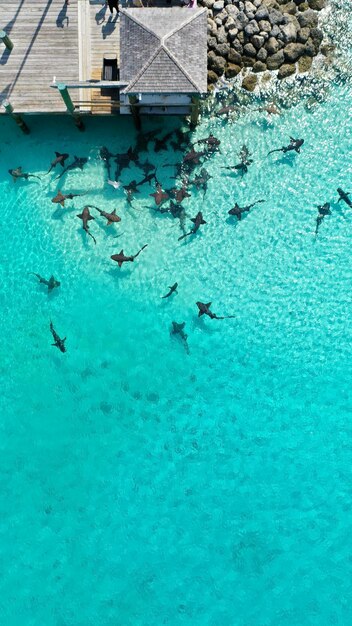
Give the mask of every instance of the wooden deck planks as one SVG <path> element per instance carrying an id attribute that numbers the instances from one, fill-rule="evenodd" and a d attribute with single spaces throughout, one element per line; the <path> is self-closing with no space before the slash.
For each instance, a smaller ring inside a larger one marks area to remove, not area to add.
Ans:
<path id="1" fill-rule="evenodd" d="M 50 87 L 54 76 L 61 80 L 78 81 L 79 70 L 77 0 L 70 0 L 69 6 L 65 9 L 63 0 L 8 0 L 0 3 L 0 25 L 9 35 L 14 45 L 12 52 L 7 54 L 5 47 L 0 42 L 0 100 L 8 97 L 16 112 L 31 113 L 64 112 L 66 109 L 58 92 Z M 60 21 L 67 13 L 68 20 Z M 0 106 L 0 112 L 4 114 L 4 109 Z"/>

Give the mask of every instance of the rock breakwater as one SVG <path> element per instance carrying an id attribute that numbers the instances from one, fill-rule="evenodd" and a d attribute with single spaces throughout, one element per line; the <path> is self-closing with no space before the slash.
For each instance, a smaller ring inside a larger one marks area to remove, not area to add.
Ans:
<path id="1" fill-rule="evenodd" d="M 277 76 L 280 80 L 297 72 L 305 72 L 309 70 L 314 56 L 318 55 L 324 35 L 318 24 L 319 13 L 326 5 L 327 0 L 253 0 L 199 0 L 198 3 L 208 8 L 208 83 L 211 88 L 223 74 L 227 79 L 243 73 L 242 87 L 253 92 L 258 81 L 258 73 L 274 70 L 278 70 Z"/>

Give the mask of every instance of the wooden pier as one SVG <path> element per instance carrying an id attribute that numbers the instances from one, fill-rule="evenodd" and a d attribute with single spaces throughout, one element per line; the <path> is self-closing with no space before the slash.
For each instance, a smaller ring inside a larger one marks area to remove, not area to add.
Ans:
<path id="1" fill-rule="evenodd" d="M 69 4 L 65 5 L 65 0 L 8 0 L 0 2 L 0 30 L 4 29 L 13 44 L 13 50 L 8 50 L 0 40 L 0 103 L 5 100 L 9 101 L 16 113 L 66 113 L 66 107 L 58 90 L 52 87 L 53 82 L 76 85 L 76 89 L 70 90 L 70 95 L 77 111 L 88 113 L 111 113 L 116 106 L 113 102 L 108 90 L 103 91 L 103 96 L 100 88 L 79 88 L 79 85 L 91 80 L 102 80 L 103 57 L 115 55 L 118 63 L 119 47 L 119 21 L 109 19 L 109 10 L 105 8 L 103 0 L 69 0 Z M 0 105 L 0 114 L 6 114 L 4 107 Z"/>

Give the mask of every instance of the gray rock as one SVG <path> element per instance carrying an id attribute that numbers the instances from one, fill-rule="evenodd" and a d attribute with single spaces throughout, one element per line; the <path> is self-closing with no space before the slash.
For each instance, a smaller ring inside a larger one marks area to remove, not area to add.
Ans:
<path id="1" fill-rule="evenodd" d="M 258 60 L 263 62 L 266 61 L 268 54 L 268 53 L 264 47 L 260 49 L 257 54 L 257 58 Z"/>
<path id="2" fill-rule="evenodd" d="M 208 34 L 216 36 L 217 28 L 215 21 L 208 18 L 207 24 Z"/>
<path id="3" fill-rule="evenodd" d="M 230 51 L 230 44 L 228 43 L 220 43 L 222 44 L 218 44 L 215 48 L 215 51 L 216 55 L 223 56 L 221 57 L 227 58 Z"/>
<path id="4" fill-rule="evenodd" d="M 229 53 L 228 56 L 228 61 L 232 63 L 240 66 L 242 62 L 241 55 L 240 53 L 232 48 L 231 48 Z"/>
<path id="5" fill-rule="evenodd" d="M 263 37 L 259 35 L 253 35 L 251 39 L 251 42 L 257 51 L 258 50 L 264 45 L 264 37 Z"/>
<path id="6" fill-rule="evenodd" d="M 228 16 L 226 22 L 225 21 L 224 26 L 226 31 L 230 30 L 231 27 L 235 27 L 235 20 L 230 16 Z"/>
<path id="7" fill-rule="evenodd" d="M 284 48 L 283 52 L 285 57 L 285 59 L 288 63 L 292 63 L 296 61 L 297 59 L 305 54 L 305 49 L 306 51 L 305 45 L 300 43 L 290 43 Z"/>
<path id="8" fill-rule="evenodd" d="M 226 64 L 226 60 L 220 56 L 217 56 L 214 51 L 210 51 L 208 54 L 208 67 L 214 71 L 215 71 L 218 76 L 222 75 L 225 69 Z"/>
<path id="9" fill-rule="evenodd" d="M 262 31 L 270 33 L 272 27 L 269 21 L 263 20 L 261 20 L 258 24 L 260 31 Z"/>
<path id="10" fill-rule="evenodd" d="M 256 11 L 256 7 L 248 0 L 246 0 L 245 3 L 245 11 L 247 14 L 247 16 L 249 12 L 250 13 L 254 14 Z"/>
<path id="11" fill-rule="evenodd" d="M 228 40 L 232 42 L 232 45 L 238 34 L 238 30 L 235 26 L 231 26 L 227 33 L 228 39 Z"/>
<path id="12" fill-rule="evenodd" d="M 231 48 L 240 54 L 244 53 L 243 52 L 243 47 L 240 41 L 239 41 L 237 37 L 235 40 L 231 42 Z"/>
<path id="13" fill-rule="evenodd" d="M 242 1 L 238 1 L 238 7 L 240 11 L 244 11 L 244 2 Z"/>
<path id="14" fill-rule="evenodd" d="M 247 12 L 249 13 L 246 13 L 247 16 L 250 21 L 253 20 L 254 20 L 255 14 L 253 13 Z"/>
<path id="15" fill-rule="evenodd" d="M 270 37 L 266 43 L 265 46 L 265 48 L 269 54 L 270 55 L 272 55 L 279 51 L 279 44 L 277 40 L 273 37 Z"/>
<path id="16" fill-rule="evenodd" d="M 310 30 L 308 27 L 304 27 L 297 32 L 297 41 L 300 43 L 306 43 L 310 35 Z"/>
<path id="17" fill-rule="evenodd" d="M 318 28 L 312 28 L 310 31 L 310 36 L 316 49 L 316 52 L 318 52 L 319 48 L 324 36 L 323 32 Z"/>
<path id="18" fill-rule="evenodd" d="M 261 0 L 253 0 L 253 3 L 256 8 L 260 8 L 262 3 Z"/>
<path id="19" fill-rule="evenodd" d="M 256 54 L 257 52 L 255 48 L 252 43 L 248 43 L 244 45 L 244 52 L 246 56 L 252 57 L 256 57 Z"/>
<path id="20" fill-rule="evenodd" d="M 252 36 L 259 33 L 260 31 L 258 24 L 255 20 L 251 20 L 245 27 L 244 30 L 247 35 L 251 37 Z"/>
<path id="21" fill-rule="evenodd" d="M 243 55 L 242 58 L 242 63 L 244 67 L 253 67 L 253 66 L 255 62 L 255 58 L 247 56 L 248 55 Z"/>
<path id="22" fill-rule="evenodd" d="M 213 7 L 212 7 L 214 11 L 220 11 L 224 9 L 224 0 L 216 0 L 213 5 Z"/>
<path id="23" fill-rule="evenodd" d="M 255 14 L 255 17 L 256 21 L 267 20 L 269 16 L 269 14 L 268 10 L 265 5 L 261 5 L 258 9 Z"/>
<path id="24" fill-rule="evenodd" d="M 203 0 L 203 6 L 204 6 L 209 9 L 211 9 L 215 1 L 216 0 Z"/>
<path id="25" fill-rule="evenodd" d="M 217 82 L 218 78 L 219 78 L 217 74 L 212 70 L 208 70 L 207 77 L 208 85 L 211 85 Z"/>
<path id="26" fill-rule="evenodd" d="M 272 55 L 268 56 L 266 62 L 268 69 L 273 70 L 278 69 L 284 62 L 284 54 L 283 50 L 281 50 Z"/>
<path id="27" fill-rule="evenodd" d="M 218 45 L 217 43 L 217 39 L 214 37 L 208 37 L 208 48 L 213 49 Z"/>
<path id="28" fill-rule="evenodd" d="M 247 25 L 249 21 L 247 16 L 246 15 L 243 11 L 240 11 L 237 16 L 236 19 L 238 23 L 242 25 L 243 28 Z"/>
<path id="29" fill-rule="evenodd" d="M 260 31 L 259 36 L 263 37 L 264 41 L 266 42 L 269 38 L 269 34 L 268 32 Z"/>
<path id="30" fill-rule="evenodd" d="M 281 80 L 295 73 L 296 69 L 294 64 L 283 64 L 279 69 L 277 77 Z"/>
<path id="31" fill-rule="evenodd" d="M 216 15 L 216 19 L 221 19 L 223 24 L 224 23 L 225 23 L 228 18 L 228 15 L 224 8 L 221 12 Z"/>
<path id="32" fill-rule="evenodd" d="M 217 31 L 216 36 L 218 43 L 226 43 L 227 41 L 227 34 L 224 27 L 222 25 Z"/>
<path id="33" fill-rule="evenodd" d="M 238 15 L 239 11 L 239 9 L 234 5 L 230 4 L 226 6 L 225 9 L 229 16 L 235 17 Z"/>
<path id="34" fill-rule="evenodd" d="M 245 36 L 243 31 L 240 31 L 237 36 L 237 40 L 243 45 L 245 42 Z"/>
<path id="35" fill-rule="evenodd" d="M 317 27 L 318 23 L 318 14 L 314 11 L 310 9 L 309 10 L 302 12 L 304 13 L 299 14 L 297 18 L 301 27 L 302 28 L 307 27 L 312 28 Z"/>
<path id="36" fill-rule="evenodd" d="M 287 24 L 282 26 L 281 29 L 284 43 L 288 43 L 296 41 L 296 36 L 297 34 L 296 29 L 293 23 L 289 23 Z"/>
<path id="37" fill-rule="evenodd" d="M 215 17 L 215 22 L 217 26 L 217 27 L 221 27 L 223 23 L 221 18 Z"/>
<path id="38" fill-rule="evenodd" d="M 254 74 L 247 74 L 249 75 L 245 76 L 242 82 L 242 88 L 246 89 L 246 90 L 251 92 L 254 91 L 255 87 L 257 83 L 257 76 Z"/>
<path id="39" fill-rule="evenodd" d="M 284 17 L 280 10 L 275 9 L 271 9 L 269 13 L 269 20 L 272 25 L 278 25 L 283 23 L 284 19 Z"/>
<path id="40" fill-rule="evenodd" d="M 259 60 L 254 64 L 253 68 L 253 72 L 257 73 L 260 72 L 266 71 L 267 67 L 265 63 Z"/>
<path id="41" fill-rule="evenodd" d="M 271 37 L 278 37 L 281 32 L 280 27 L 278 25 L 274 25 L 271 29 L 269 33 Z"/>
<path id="42" fill-rule="evenodd" d="M 313 42 L 311 38 L 309 37 L 306 43 L 304 44 L 305 50 L 304 54 L 307 56 L 314 57 L 316 53 L 316 49 Z"/>

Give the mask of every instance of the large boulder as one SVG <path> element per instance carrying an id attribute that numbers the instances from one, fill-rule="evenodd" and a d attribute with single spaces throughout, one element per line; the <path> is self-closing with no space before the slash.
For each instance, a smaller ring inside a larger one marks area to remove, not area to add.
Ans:
<path id="1" fill-rule="evenodd" d="M 236 49 L 231 48 L 229 54 L 228 53 L 228 58 L 229 62 L 230 62 L 237 65 L 241 65 L 241 57 L 240 53 L 235 50 Z"/>
<path id="2" fill-rule="evenodd" d="M 238 15 L 239 11 L 239 10 L 236 6 L 232 4 L 228 4 L 225 8 L 225 9 L 229 16 L 235 17 Z"/>
<path id="3" fill-rule="evenodd" d="M 277 77 L 281 80 L 295 73 L 296 69 L 294 64 L 283 64 L 279 69 Z"/>
<path id="4" fill-rule="evenodd" d="M 222 75 L 225 69 L 226 64 L 226 60 L 223 57 L 216 55 L 214 51 L 210 51 L 208 54 L 208 65 L 209 69 L 213 70 L 218 76 Z"/>
<path id="5" fill-rule="evenodd" d="M 218 42 L 218 43 L 222 44 L 223 43 L 227 43 L 227 34 L 225 29 L 222 25 L 221 27 L 217 29 L 216 37 Z"/>
<path id="6" fill-rule="evenodd" d="M 226 66 L 225 73 L 226 78 L 232 78 L 236 76 L 241 72 L 241 68 L 239 65 L 230 63 Z"/>
<path id="7" fill-rule="evenodd" d="M 259 60 L 253 65 L 253 72 L 257 73 L 261 72 L 266 71 L 267 67 L 265 63 Z"/>
<path id="8" fill-rule="evenodd" d="M 214 37 L 208 37 L 208 48 L 213 49 L 215 49 L 218 44 L 216 38 Z"/>
<path id="9" fill-rule="evenodd" d="M 224 8 L 224 0 L 216 0 L 213 5 L 212 9 L 214 10 L 212 11 L 222 11 Z"/>
<path id="10" fill-rule="evenodd" d="M 281 33 L 281 30 L 279 26 L 278 25 L 274 25 L 271 29 L 269 33 L 270 36 L 273 37 L 277 38 Z"/>
<path id="11" fill-rule="evenodd" d="M 254 57 L 250 57 L 244 54 L 242 57 L 242 63 L 244 67 L 253 67 L 253 66 L 255 62 L 255 58 Z"/>
<path id="12" fill-rule="evenodd" d="M 228 40 L 234 44 L 234 39 L 235 41 L 238 34 L 238 30 L 235 26 L 231 26 L 228 31 L 227 34 Z"/>
<path id="13" fill-rule="evenodd" d="M 297 18 L 301 27 L 302 28 L 306 27 L 311 28 L 317 27 L 318 23 L 318 15 L 315 11 L 311 10 L 307 10 L 298 15 Z"/>
<path id="14" fill-rule="evenodd" d="M 274 54 L 268 56 L 267 61 L 266 59 L 267 68 L 271 70 L 275 70 L 279 68 L 284 62 L 284 53 L 282 49 Z"/>
<path id="15" fill-rule="evenodd" d="M 258 51 L 257 55 L 257 59 L 260 61 L 265 62 L 267 58 L 268 54 L 267 50 L 263 47 Z"/>
<path id="16" fill-rule="evenodd" d="M 260 31 L 258 24 L 255 20 L 251 20 L 245 27 L 244 30 L 246 34 L 250 37 L 254 35 L 259 33 Z"/>
<path id="17" fill-rule="evenodd" d="M 248 24 L 249 20 L 244 11 L 240 11 L 237 16 L 236 19 L 237 21 L 242 27 L 243 28 Z"/>
<path id="18" fill-rule="evenodd" d="M 313 42 L 311 38 L 309 37 L 306 43 L 304 44 L 305 50 L 304 54 L 308 56 L 313 57 L 316 55 L 316 49 Z"/>
<path id="19" fill-rule="evenodd" d="M 280 10 L 274 9 L 272 9 L 269 13 L 269 20 L 272 26 L 282 24 L 284 21 L 284 17 Z"/>
<path id="20" fill-rule="evenodd" d="M 293 23 L 289 23 L 282 26 L 281 29 L 283 40 L 286 43 L 295 42 L 296 40 L 297 32 L 295 27 Z"/>
<path id="21" fill-rule="evenodd" d="M 207 78 L 208 82 L 208 84 L 212 84 L 216 83 L 219 77 L 218 76 L 213 70 L 208 70 Z"/>
<path id="22" fill-rule="evenodd" d="M 230 51 L 230 44 L 228 43 L 224 43 L 220 44 L 217 44 L 215 48 L 215 52 L 217 56 L 218 55 L 224 57 L 228 57 L 228 55 Z"/>
<path id="23" fill-rule="evenodd" d="M 250 57 L 256 57 L 256 50 L 252 43 L 248 43 L 244 45 L 244 54 Z"/>
<path id="24" fill-rule="evenodd" d="M 263 36 L 257 35 L 253 35 L 251 39 L 251 43 L 252 43 L 256 50 L 260 50 L 263 46 L 265 41 Z"/>
<path id="25" fill-rule="evenodd" d="M 244 77 L 243 81 L 242 82 L 242 88 L 246 89 L 246 90 L 251 92 L 255 89 L 257 82 L 257 77 L 256 75 L 251 73 Z"/>
<path id="26" fill-rule="evenodd" d="M 286 46 L 285 47 L 283 51 L 285 59 L 288 63 L 293 63 L 300 57 L 305 53 L 305 45 L 300 43 L 291 43 Z"/>
<path id="27" fill-rule="evenodd" d="M 300 43 L 306 43 L 310 35 L 310 29 L 307 27 L 305 27 L 298 30 L 297 35 L 297 41 Z"/>
<path id="28" fill-rule="evenodd" d="M 295 3 L 293 2 L 288 2 L 288 3 L 283 5 L 282 8 L 282 10 L 284 14 L 286 13 L 291 15 L 295 15 L 297 11 L 297 7 Z"/>
<path id="29" fill-rule="evenodd" d="M 267 20 L 269 16 L 269 14 L 268 10 L 265 5 L 261 5 L 258 9 L 255 14 L 255 20 L 259 22 L 259 21 L 263 20 Z"/>
<path id="30" fill-rule="evenodd" d="M 310 31 L 310 36 L 312 40 L 316 50 L 316 54 L 318 52 L 320 45 L 323 40 L 324 36 L 323 32 L 318 28 L 312 28 Z"/>
<path id="31" fill-rule="evenodd" d="M 258 22 L 258 27 L 259 25 L 260 32 L 265 32 L 270 33 L 272 27 L 269 21 L 267 20 L 262 20 Z"/>
<path id="32" fill-rule="evenodd" d="M 266 43 L 265 46 L 265 48 L 270 55 L 275 54 L 279 49 L 279 44 L 277 40 L 273 37 L 270 37 Z"/>

